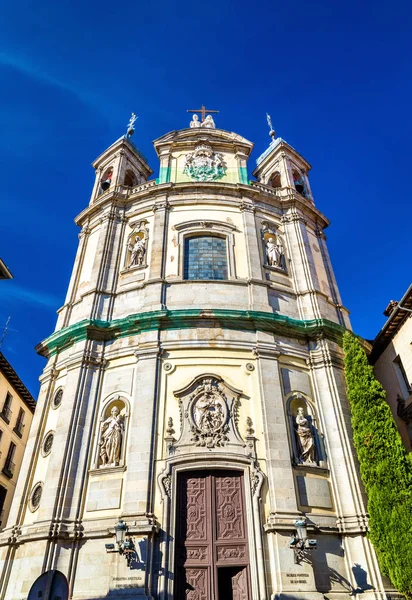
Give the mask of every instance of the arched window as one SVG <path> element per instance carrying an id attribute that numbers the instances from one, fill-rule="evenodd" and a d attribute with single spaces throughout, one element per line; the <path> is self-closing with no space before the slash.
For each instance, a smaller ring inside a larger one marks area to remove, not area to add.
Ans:
<path id="1" fill-rule="evenodd" d="M 198 235 L 200 236 L 186 237 L 184 241 L 184 279 L 189 280 L 228 280 L 227 247 L 225 237 Z"/>
<path id="2" fill-rule="evenodd" d="M 113 168 L 111 167 L 107 169 L 102 178 L 100 183 L 102 192 L 107 191 L 109 188 L 112 182 L 113 172 Z"/>
<path id="3" fill-rule="evenodd" d="M 136 178 L 134 174 L 131 170 L 128 169 L 125 174 L 124 181 L 124 185 L 130 187 L 134 186 L 136 183 Z"/>
<path id="4" fill-rule="evenodd" d="M 308 198 L 308 193 L 306 184 L 303 173 L 299 173 L 296 169 L 293 172 L 293 178 L 295 187 L 298 193 L 305 197 L 306 198 Z"/>
<path id="5" fill-rule="evenodd" d="M 270 176 L 268 184 L 272 187 L 275 188 L 280 188 L 281 186 L 281 177 L 279 172 L 277 171 Z"/>

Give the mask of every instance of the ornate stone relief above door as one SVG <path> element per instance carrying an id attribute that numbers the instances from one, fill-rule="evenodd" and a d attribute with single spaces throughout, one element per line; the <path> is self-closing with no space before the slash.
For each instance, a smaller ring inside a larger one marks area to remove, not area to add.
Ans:
<path id="1" fill-rule="evenodd" d="M 198 451 L 202 452 L 206 450 L 223 451 L 236 451 L 247 455 L 250 451 L 240 434 L 237 426 L 238 410 L 241 392 L 231 387 L 219 377 L 212 374 L 205 374 L 198 377 L 190 384 L 184 388 L 173 393 L 179 402 L 181 421 L 181 431 L 179 440 L 168 449 L 170 454 Z"/>

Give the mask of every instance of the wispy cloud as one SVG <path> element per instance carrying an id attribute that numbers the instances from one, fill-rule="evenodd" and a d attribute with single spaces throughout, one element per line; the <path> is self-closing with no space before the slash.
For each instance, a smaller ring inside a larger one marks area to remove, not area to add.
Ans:
<path id="1" fill-rule="evenodd" d="M 33 303 L 46 308 L 58 308 L 62 301 L 53 296 L 36 290 L 24 288 L 13 282 L 3 282 L 1 293 L 1 299 L 11 302 L 20 302 L 32 304 Z"/>
<path id="2" fill-rule="evenodd" d="M 99 98 L 93 94 L 81 89 L 66 81 L 57 78 L 44 71 L 41 66 L 25 58 L 4 52 L 0 52 L 0 64 L 10 68 L 14 69 L 35 80 L 69 93 L 76 97 L 79 101 L 91 108 L 100 112 L 99 102 Z"/>

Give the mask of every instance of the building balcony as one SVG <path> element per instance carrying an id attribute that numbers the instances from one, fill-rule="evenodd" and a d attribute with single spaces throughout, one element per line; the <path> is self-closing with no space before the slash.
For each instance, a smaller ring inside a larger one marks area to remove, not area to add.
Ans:
<path id="1" fill-rule="evenodd" d="M 7 407 L 3 407 L 0 413 L 0 418 L 3 419 L 8 425 L 10 422 L 10 421 L 12 413 L 11 409 Z"/>
<path id="2" fill-rule="evenodd" d="M 16 464 L 11 461 L 12 460 L 6 459 L 5 463 L 3 467 L 2 472 L 4 475 L 10 479 L 12 478 L 14 473 L 15 468 Z"/>

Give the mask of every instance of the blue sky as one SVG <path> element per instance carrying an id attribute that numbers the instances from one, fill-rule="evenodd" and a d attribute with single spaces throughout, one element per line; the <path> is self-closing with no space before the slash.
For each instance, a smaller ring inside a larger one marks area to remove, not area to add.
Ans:
<path id="1" fill-rule="evenodd" d="M 23 0 L 2 4 L 2 34 L 0 42 L 0 74 L 2 85 L 0 120 L 0 147 L 2 170 L 1 255 L 16 279 L 1 283 L 0 324 L 11 315 L 10 331 L 1 349 L 34 395 L 38 391 L 38 377 L 46 362 L 34 353 L 33 346 L 54 331 L 57 310 L 64 300 L 78 241 L 73 218 L 87 205 L 94 177 L 90 162 L 124 132 L 132 109 L 139 115 L 134 140 L 157 173 L 158 164 L 150 141 L 171 130 L 188 126 L 187 109 L 205 105 L 221 110 L 216 120 L 218 127 L 238 132 L 255 143 L 250 169 L 269 141 L 264 113 L 270 112 L 276 131 L 312 163 L 311 182 L 317 206 L 333 222 L 327 231 L 329 249 L 344 303 L 350 310 L 355 332 L 372 339 L 385 321 L 382 312 L 390 299 L 400 299 L 410 282 L 411 176 L 411 120 L 410 115 L 412 6 L 410 2 L 308 0 L 246 2 L 242 0 L 204 3 L 82 1 L 38 2 Z"/>

